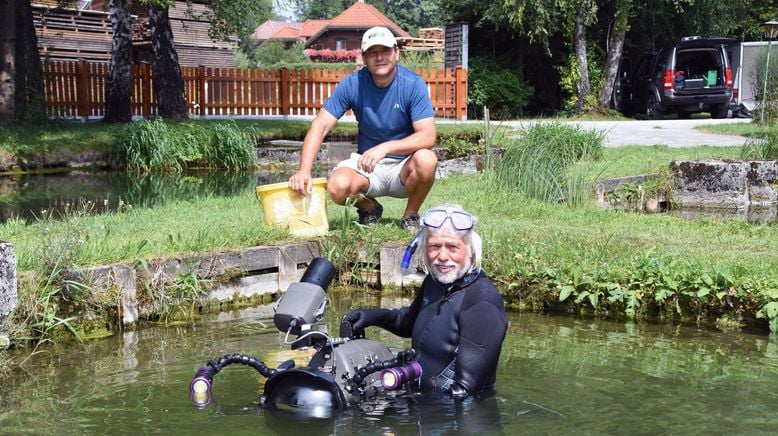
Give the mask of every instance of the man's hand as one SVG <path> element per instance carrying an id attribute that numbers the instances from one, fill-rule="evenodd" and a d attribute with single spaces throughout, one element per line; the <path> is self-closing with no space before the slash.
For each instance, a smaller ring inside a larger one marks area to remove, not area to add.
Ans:
<path id="1" fill-rule="evenodd" d="M 312 191 L 313 185 L 312 176 L 310 172 L 299 171 L 291 176 L 288 183 L 289 188 L 298 193 L 305 196 L 309 195 Z"/>
<path id="2" fill-rule="evenodd" d="M 386 157 L 387 152 L 385 150 L 384 144 L 379 144 L 369 149 L 362 154 L 358 161 L 358 167 L 367 173 L 372 173 L 376 166 L 382 159 Z"/>

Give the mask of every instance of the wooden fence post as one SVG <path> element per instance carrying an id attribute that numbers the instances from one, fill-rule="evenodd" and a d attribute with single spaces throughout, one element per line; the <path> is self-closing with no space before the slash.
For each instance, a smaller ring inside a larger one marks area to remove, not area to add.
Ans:
<path id="1" fill-rule="evenodd" d="M 142 102 L 141 117 L 151 117 L 151 98 L 152 98 L 150 74 L 150 64 L 143 63 L 145 64 L 141 64 L 141 82 L 142 98 Z"/>
<path id="2" fill-rule="evenodd" d="M 290 115 L 290 91 L 289 87 L 290 81 L 290 74 L 288 68 L 284 67 L 281 70 L 281 79 L 279 93 L 281 109 L 281 115 Z"/>
<path id="3" fill-rule="evenodd" d="M 198 95 L 198 99 L 197 103 L 199 107 L 199 113 L 200 117 L 205 116 L 205 103 L 206 99 L 205 78 L 205 65 L 199 65 L 198 70 L 198 76 L 197 78 L 199 86 Z"/>
<path id="4" fill-rule="evenodd" d="M 455 81 L 456 85 L 455 90 L 455 119 L 459 121 L 463 121 L 467 120 L 467 71 L 460 66 L 457 66 L 455 70 Z"/>
<path id="5" fill-rule="evenodd" d="M 77 98 L 78 116 L 80 116 L 83 121 L 87 121 L 89 114 L 90 106 L 89 83 L 90 79 L 89 74 L 89 68 L 85 60 L 79 60 L 77 64 L 77 77 L 76 84 L 77 90 L 76 94 Z"/>

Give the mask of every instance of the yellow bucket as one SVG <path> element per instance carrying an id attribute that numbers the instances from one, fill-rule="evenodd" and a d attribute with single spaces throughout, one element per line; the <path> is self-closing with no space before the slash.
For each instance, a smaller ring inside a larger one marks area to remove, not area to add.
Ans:
<path id="1" fill-rule="evenodd" d="M 326 207 L 326 178 L 315 178 L 313 182 L 313 189 L 311 195 L 303 196 L 291 190 L 286 182 L 257 186 L 256 191 L 262 205 L 265 222 L 270 226 L 278 226 L 287 227 L 293 235 L 303 237 L 312 237 L 325 235 L 328 231 L 328 221 Z"/>

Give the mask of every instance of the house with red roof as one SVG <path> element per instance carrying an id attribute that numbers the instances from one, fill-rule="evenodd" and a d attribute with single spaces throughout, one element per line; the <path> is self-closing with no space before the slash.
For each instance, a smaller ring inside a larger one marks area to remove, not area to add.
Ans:
<path id="1" fill-rule="evenodd" d="M 303 42 L 308 54 L 314 53 L 313 58 L 326 59 L 328 55 L 320 56 L 316 55 L 322 53 L 349 52 L 348 59 L 354 59 L 360 48 L 362 34 L 368 29 L 375 26 L 383 26 L 389 28 L 398 39 L 410 38 L 409 33 L 400 27 L 375 7 L 366 3 L 362 0 L 357 0 L 353 5 L 331 20 L 308 20 L 302 23 L 286 23 L 267 21 L 253 33 L 257 39 L 263 42 L 269 40 L 276 40 L 285 41 L 289 46 L 293 42 L 292 35 L 296 35 L 296 40 Z M 271 35 L 264 39 L 260 39 L 259 35 L 263 36 Z"/>

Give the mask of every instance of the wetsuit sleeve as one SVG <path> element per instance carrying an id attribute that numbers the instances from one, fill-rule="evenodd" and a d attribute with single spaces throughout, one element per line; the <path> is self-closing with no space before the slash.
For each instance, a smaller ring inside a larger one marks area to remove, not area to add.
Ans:
<path id="1" fill-rule="evenodd" d="M 493 384 L 496 377 L 496 369 L 499 358 L 501 347 L 507 328 L 507 320 L 505 316 L 502 300 L 497 290 L 490 284 L 491 292 L 487 290 L 483 292 L 473 293 L 464 299 L 459 318 L 460 339 L 455 370 L 455 380 L 470 393 L 477 393 Z"/>
<path id="2" fill-rule="evenodd" d="M 413 326 L 420 310 L 422 293 L 420 290 L 410 306 L 399 309 L 388 310 L 386 316 L 385 321 L 381 327 L 400 337 L 408 338 L 412 336 Z"/>

